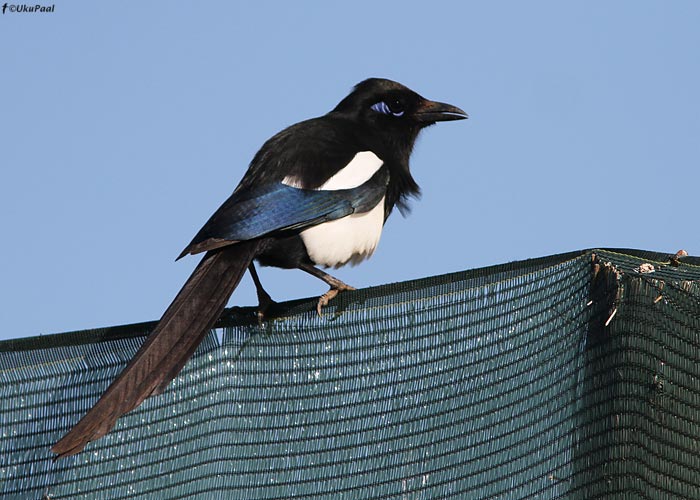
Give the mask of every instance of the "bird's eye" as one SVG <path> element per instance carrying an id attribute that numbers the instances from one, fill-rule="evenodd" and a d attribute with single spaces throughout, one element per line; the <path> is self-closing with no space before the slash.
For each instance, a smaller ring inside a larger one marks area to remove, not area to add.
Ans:
<path id="1" fill-rule="evenodd" d="M 404 105 L 402 101 L 398 99 L 394 99 L 390 101 L 389 101 L 388 105 L 391 111 L 394 116 L 402 116 L 404 113 Z"/>
<path id="2" fill-rule="evenodd" d="M 371 109 L 375 111 L 383 114 L 392 115 L 397 117 L 401 117 L 404 113 L 404 108 L 402 103 L 398 99 L 394 99 L 388 103 L 384 101 L 379 102 L 371 106 Z"/>

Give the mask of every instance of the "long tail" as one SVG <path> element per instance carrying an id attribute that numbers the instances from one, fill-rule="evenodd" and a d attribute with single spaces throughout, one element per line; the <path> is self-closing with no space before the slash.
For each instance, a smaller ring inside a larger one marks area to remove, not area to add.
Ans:
<path id="1" fill-rule="evenodd" d="M 102 437 L 112 429 L 119 417 L 137 407 L 150 395 L 162 392 L 190 358 L 205 335 L 219 318 L 230 296 L 259 250 L 260 241 L 242 242 L 207 253 L 164 314 L 159 323 L 126 367 L 82 419 L 59 441 L 52 448 L 52 452 L 57 453 L 56 459 L 78 453 L 90 442 Z"/>

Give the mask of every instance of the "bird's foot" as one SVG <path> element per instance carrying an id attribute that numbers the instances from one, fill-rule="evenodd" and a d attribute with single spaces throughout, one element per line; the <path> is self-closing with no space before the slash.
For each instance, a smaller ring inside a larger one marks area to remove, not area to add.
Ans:
<path id="1" fill-rule="evenodd" d="M 256 314 L 259 326 L 263 325 L 266 315 L 266 314 L 270 307 L 276 305 L 276 303 L 264 290 L 260 289 L 258 291 L 258 300 L 259 304 L 256 310 Z"/>
<path id="2" fill-rule="evenodd" d="M 262 327 L 267 312 L 270 307 L 277 304 L 263 288 L 256 270 L 252 262 L 251 262 L 248 268 L 255 285 L 258 302 L 258 306 L 256 312 L 256 316 L 258 321 L 258 325 Z"/>
<path id="3" fill-rule="evenodd" d="M 350 291 L 355 290 L 355 288 L 346 284 L 340 280 L 317 268 L 309 264 L 301 264 L 298 268 L 322 280 L 330 286 L 330 290 L 321 296 L 318 301 L 317 308 L 317 312 L 319 316 L 322 316 L 322 308 L 328 305 L 329 301 L 338 295 L 339 292 L 344 291 Z"/>
<path id="4" fill-rule="evenodd" d="M 341 282 L 338 279 L 338 283 L 334 286 L 331 286 L 328 292 L 327 292 L 320 297 L 317 304 L 317 312 L 320 317 L 322 317 L 322 308 L 328 305 L 330 301 L 338 295 L 342 291 L 350 291 L 355 290 L 355 288 L 346 284 Z"/>

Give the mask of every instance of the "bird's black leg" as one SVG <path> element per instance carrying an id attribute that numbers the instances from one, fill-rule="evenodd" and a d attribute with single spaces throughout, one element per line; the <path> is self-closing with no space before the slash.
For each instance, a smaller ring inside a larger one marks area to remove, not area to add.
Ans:
<path id="1" fill-rule="evenodd" d="M 340 280 L 309 264 L 301 264 L 298 268 L 322 280 L 330 286 L 330 290 L 320 297 L 317 306 L 317 313 L 322 317 L 322 307 L 328 305 L 329 301 L 333 299 L 340 291 L 346 291 L 355 290 L 355 288 L 346 284 Z"/>
<path id="2" fill-rule="evenodd" d="M 275 301 L 271 299 L 270 295 L 263 288 L 253 263 L 252 261 L 248 268 L 255 285 L 259 304 L 258 303 L 257 313 L 258 323 L 262 324 L 267 311 L 271 305 L 275 304 Z"/>

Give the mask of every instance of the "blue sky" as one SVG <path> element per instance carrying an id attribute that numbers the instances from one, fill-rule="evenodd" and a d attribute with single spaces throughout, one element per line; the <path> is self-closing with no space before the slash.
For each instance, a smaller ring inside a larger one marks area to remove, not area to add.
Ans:
<path id="1" fill-rule="evenodd" d="M 235 186 L 263 141 L 287 125 L 329 111 L 358 81 L 374 75 L 399 81 L 429 98 L 454 103 L 469 112 L 470 120 L 435 125 L 422 134 L 412 158 L 412 170 L 424 193 L 407 219 L 395 213 L 389 220 L 374 258 L 356 267 L 339 270 L 335 275 L 358 288 L 592 247 L 628 247 L 669 252 L 684 248 L 692 255 L 700 255 L 700 233 L 697 228 L 700 186 L 700 2 L 365 2 L 88 2 L 55 0 L 55 13 L 1 15 L 0 221 L 2 226 L 0 340 L 157 319 L 195 266 L 198 258 L 173 260 Z M 326 285 L 300 272 L 262 269 L 261 279 L 276 300 L 323 294 Z M 255 305 L 253 282 L 246 276 L 230 304 Z"/>

